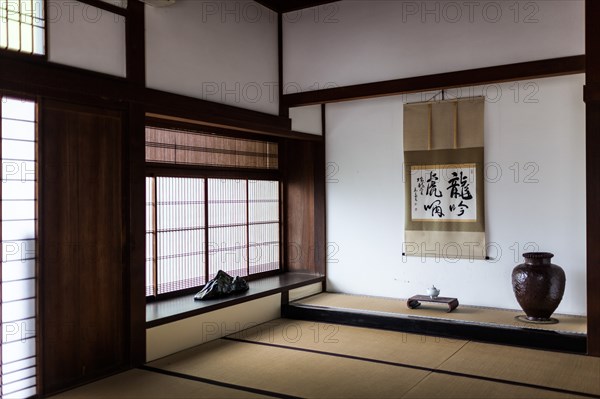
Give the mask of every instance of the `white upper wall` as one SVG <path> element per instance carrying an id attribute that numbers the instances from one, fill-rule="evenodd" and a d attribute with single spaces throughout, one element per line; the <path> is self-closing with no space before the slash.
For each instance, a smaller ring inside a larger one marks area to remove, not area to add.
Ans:
<path id="1" fill-rule="evenodd" d="M 284 15 L 283 40 L 284 92 L 289 93 L 468 69 L 567 56 L 584 54 L 584 0 L 544 1 L 443 1 L 347 0 Z"/>
<path id="2" fill-rule="evenodd" d="M 178 0 L 174 5 L 162 8 L 146 6 L 146 61 L 147 87 L 273 114 L 278 114 L 278 66 L 277 43 L 277 18 L 275 13 L 253 1 L 218 1 Z"/>
<path id="3" fill-rule="evenodd" d="M 321 104 L 298 107 L 293 107 L 289 109 L 289 116 L 292 122 L 292 130 L 300 132 L 318 135 L 322 135 L 322 127 Z"/>
<path id="4" fill-rule="evenodd" d="M 563 267 L 567 277 L 566 292 L 557 313 L 586 314 L 586 274 L 585 133 L 585 105 L 581 97 L 585 75 L 577 75 L 450 90 L 449 98 L 485 95 L 485 186 L 486 232 L 490 261 L 402 257 L 405 217 L 403 166 L 403 107 L 404 103 L 431 99 L 435 93 L 395 96 L 327 105 L 327 186 L 326 191 L 328 256 L 327 272 L 328 290 L 349 293 L 404 298 L 423 293 L 433 284 L 441 290 L 441 296 L 456 297 L 464 304 L 520 309 L 512 292 L 511 271 L 515 265 L 522 262 L 522 253 L 529 251 L 548 251 L 555 254 L 553 262 Z"/>
<path id="5" fill-rule="evenodd" d="M 125 21 L 123 17 L 77 1 L 49 0 L 47 8 L 47 23 L 48 46 L 47 52 L 49 61 L 53 62 L 123 77 L 126 75 L 126 60 Z"/>

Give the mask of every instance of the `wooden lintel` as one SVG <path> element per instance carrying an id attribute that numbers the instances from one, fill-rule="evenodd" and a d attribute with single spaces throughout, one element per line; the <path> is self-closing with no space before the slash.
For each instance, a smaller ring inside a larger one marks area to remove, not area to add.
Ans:
<path id="1" fill-rule="evenodd" d="M 520 80 L 558 76 L 585 72 L 585 55 L 574 56 L 510 64 L 414 77 L 369 83 L 289 94 L 283 95 L 283 103 L 288 107 L 293 107 L 377 97 L 469 86 Z"/>
<path id="2" fill-rule="evenodd" d="M 128 103 L 139 104 L 148 112 L 164 113 L 226 126 L 242 128 L 251 131 L 259 131 L 274 135 L 287 135 L 291 130 L 291 122 L 289 118 L 241 108 L 186 96 L 143 87 L 136 81 L 49 62 L 43 59 L 22 57 L 18 54 L 0 57 L 0 68 L 3 72 L 0 76 L 0 90 L 4 90 L 42 96 L 50 98 L 96 104 L 111 107 L 126 108 Z"/>

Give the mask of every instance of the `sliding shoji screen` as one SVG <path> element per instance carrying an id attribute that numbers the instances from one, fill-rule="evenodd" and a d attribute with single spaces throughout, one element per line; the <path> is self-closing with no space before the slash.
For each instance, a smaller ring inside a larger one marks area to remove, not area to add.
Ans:
<path id="1" fill-rule="evenodd" d="M 279 269 L 280 265 L 280 216 L 279 183 L 275 181 L 256 181 L 250 180 L 248 183 L 248 230 L 249 250 L 248 254 L 249 260 L 249 274 L 254 274 Z"/>
<path id="2" fill-rule="evenodd" d="M 208 179 L 208 188 L 209 264 L 209 278 L 213 278 L 220 269 L 234 276 L 248 276 L 247 263 L 247 250 L 248 246 L 247 235 L 247 181 L 238 179 Z"/>
<path id="3" fill-rule="evenodd" d="M 192 178 L 163 177 L 155 179 L 155 198 L 156 218 L 154 234 L 156 238 L 156 256 L 155 283 L 158 295 L 169 292 L 182 290 L 204 284 L 205 280 L 205 235 L 204 206 L 205 202 L 204 187 L 204 179 Z"/>
<path id="4" fill-rule="evenodd" d="M 2 97 L 0 108 L 2 120 L 1 131 L 2 180 L 0 187 L 1 211 L 0 215 L 1 231 L 0 240 L 2 244 L 0 277 L 1 283 L 0 310 L 2 330 L 2 338 L 0 356 L 0 378 L 2 398 L 20 398 L 33 396 L 36 392 L 36 261 L 37 203 L 36 199 L 37 185 L 37 173 L 36 106 L 34 102 Z"/>
<path id="5" fill-rule="evenodd" d="M 151 296 L 155 295 L 157 288 L 157 277 L 155 267 L 157 260 L 156 251 L 157 253 L 156 244 L 157 238 L 156 223 L 157 213 L 155 193 L 155 178 L 151 177 L 146 177 L 146 258 L 145 266 L 146 286 L 146 296 Z"/>
<path id="6" fill-rule="evenodd" d="M 146 296 L 154 296 L 199 286 L 204 284 L 221 270 L 235 276 L 247 276 L 280 269 L 280 215 L 279 182 L 266 180 L 228 179 L 173 177 L 146 177 Z"/>
<path id="7" fill-rule="evenodd" d="M 0 49 L 6 49 L 24 53 L 41 55 L 45 53 L 45 35 L 44 0 L 0 0 Z"/>

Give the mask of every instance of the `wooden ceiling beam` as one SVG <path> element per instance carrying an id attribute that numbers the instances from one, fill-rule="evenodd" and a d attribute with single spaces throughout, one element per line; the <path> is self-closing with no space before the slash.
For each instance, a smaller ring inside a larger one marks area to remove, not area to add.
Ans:
<path id="1" fill-rule="evenodd" d="M 82 103 L 107 106 L 111 108 L 126 108 L 129 103 L 140 104 L 147 112 L 160 112 L 182 117 L 204 121 L 225 126 L 229 126 L 276 135 L 288 135 L 291 129 L 291 122 L 288 118 L 233 106 L 148 88 L 141 86 L 134 81 L 96 72 L 49 62 L 40 57 L 33 58 L 6 52 L 0 59 L 0 68 L 4 73 L 0 74 L 0 90 L 25 93 L 63 100 L 77 101 Z"/>
<path id="2" fill-rule="evenodd" d="M 354 85 L 288 94 L 283 95 L 283 101 L 286 107 L 302 106 L 345 101 L 427 91 L 520 80 L 558 76 L 585 72 L 585 55 L 574 56 L 518 63 L 436 74 Z"/>

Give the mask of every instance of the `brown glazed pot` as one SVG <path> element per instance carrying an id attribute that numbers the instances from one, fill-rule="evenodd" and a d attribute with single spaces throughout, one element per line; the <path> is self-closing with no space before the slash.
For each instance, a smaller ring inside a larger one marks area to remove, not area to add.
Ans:
<path id="1" fill-rule="evenodd" d="M 512 280 L 513 290 L 517 300 L 524 311 L 528 319 L 532 321 L 548 321 L 553 313 L 561 302 L 565 290 L 566 278 L 564 271 L 560 266 L 551 263 L 551 258 L 555 255 L 547 252 L 531 252 L 522 254 L 526 262 L 518 265 L 513 269 L 512 276 Z"/>

